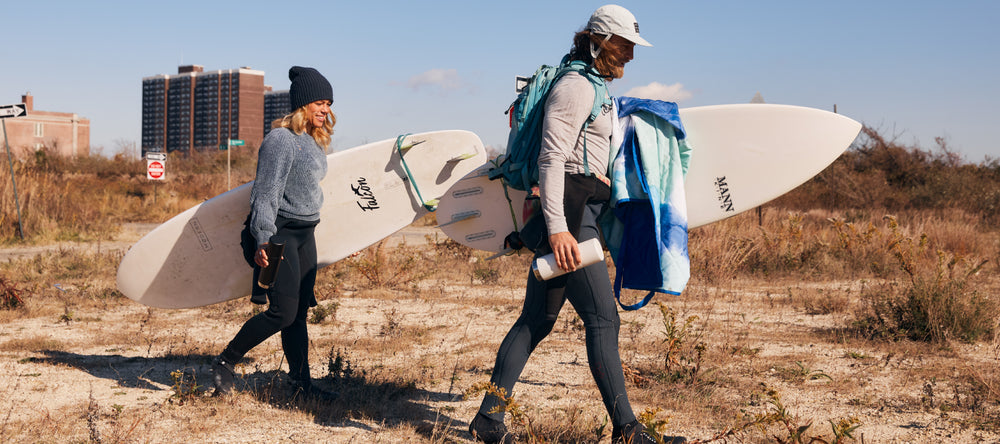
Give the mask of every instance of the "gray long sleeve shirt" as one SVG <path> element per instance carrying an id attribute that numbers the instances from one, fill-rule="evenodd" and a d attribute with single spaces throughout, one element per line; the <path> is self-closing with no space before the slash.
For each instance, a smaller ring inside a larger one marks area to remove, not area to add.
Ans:
<path id="1" fill-rule="evenodd" d="M 255 181 L 252 187 L 250 199 L 252 215 L 250 229 L 259 246 L 269 242 L 271 237 L 276 231 L 275 219 L 278 214 L 286 218 L 307 221 L 317 221 L 323 202 L 323 193 L 320 183 L 327 173 L 327 163 L 325 150 L 307 133 L 297 134 L 286 128 L 275 128 L 265 137 L 259 150 Z"/>
<path id="2" fill-rule="evenodd" d="M 584 173 L 584 137 L 586 137 L 587 159 L 591 172 L 607 175 L 613 121 L 610 107 L 606 107 L 584 133 L 581 129 L 588 118 L 593 107 L 595 95 L 594 88 L 589 80 L 578 73 L 571 72 L 564 75 L 553 87 L 545 103 L 545 113 L 542 126 L 542 138 L 538 161 L 540 201 L 550 235 L 568 230 L 563 207 L 565 173 Z"/>

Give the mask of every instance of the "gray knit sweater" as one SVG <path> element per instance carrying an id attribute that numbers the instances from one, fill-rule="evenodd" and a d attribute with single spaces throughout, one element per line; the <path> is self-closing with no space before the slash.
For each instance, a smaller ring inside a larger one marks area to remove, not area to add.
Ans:
<path id="1" fill-rule="evenodd" d="M 323 192 L 319 184 L 327 172 L 327 162 L 325 152 L 308 133 L 296 134 L 287 128 L 275 128 L 265 137 L 259 150 L 255 182 L 252 187 L 250 199 L 252 214 L 250 229 L 259 246 L 268 243 L 271 237 L 276 231 L 275 219 L 278 214 L 286 218 L 306 221 L 317 221 L 323 202 Z"/>

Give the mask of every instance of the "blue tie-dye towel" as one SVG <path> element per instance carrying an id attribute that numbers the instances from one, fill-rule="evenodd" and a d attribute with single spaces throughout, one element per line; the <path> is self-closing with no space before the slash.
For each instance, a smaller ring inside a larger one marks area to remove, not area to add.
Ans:
<path id="1" fill-rule="evenodd" d="M 678 295 L 685 287 L 690 275 L 690 264 L 688 255 L 687 210 L 684 189 L 684 177 L 688 167 L 691 149 L 686 142 L 676 103 L 619 96 L 616 101 L 622 140 L 621 146 L 612 146 L 610 162 L 610 177 L 612 182 L 611 209 L 601 220 L 606 242 L 616 266 L 615 294 L 624 310 L 634 310 L 646 305 L 656 292 Z M 621 288 L 650 291 L 643 300 L 633 305 L 622 304 L 620 298 Z"/>

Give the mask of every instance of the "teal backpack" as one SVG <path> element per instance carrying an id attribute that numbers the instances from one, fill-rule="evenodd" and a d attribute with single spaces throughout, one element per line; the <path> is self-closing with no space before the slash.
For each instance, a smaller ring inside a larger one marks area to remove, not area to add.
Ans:
<path id="1" fill-rule="evenodd" d="M 607 97 L 607 87 L 604 79 L 591 67 L 580 61 L 569 62 L 566 55 L 558 66 L 542 65 L 518 92 L 518 96 L 508 109 L 511 130 L 508 137 L 507 152 L 502 161 L 488 172 L 490 180 L 502 178 L 508 187 L 529 192 L 539 181 L 537 161 L 540 149 L 544 104 L 553 85 L 564 75 L 569 72 L 577 72 L 591 81 L 595 91 L 595 101 L 589 117 L 580 130 L 585 131 L 588 125 L 600 115 L 604 106 L 610 106 L 611 102 Z M 587 163 L 586 138 L 584 138 L 584 161 L 586 175 L 591 174 Z M 523 81 L 524 77 L 517 80 Z"/>

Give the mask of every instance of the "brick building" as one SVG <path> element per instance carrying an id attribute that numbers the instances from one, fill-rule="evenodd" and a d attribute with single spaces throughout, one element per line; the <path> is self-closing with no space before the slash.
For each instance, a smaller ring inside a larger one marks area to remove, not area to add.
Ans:
<path id="1" fill-rule="evenodd" d="M 200 65 L 179 66 L 177 75 L 159 75 L 142 78 L 142 121 L 141 144 L 142 151 L 185 151 L 215 149 L 226 144 L 228 139 L 241 139 L 249 146 L 258 147 L 264 135 L 264 103 L 265 89 L 263 72 L 245 67 L 238 69 L 207 71 Z"/>
<path id="2" fill-rule="evenodd" d="M 33 110 L 33 97 L 29 92 L 22 96 L 22 101 L 25 105 L 26 115 L 19 117 L 5 119 L 7 142 L 13 154 L 21 157 L 42 149 L 46 149 L 53 154 L 71 157 L 88 156 L 90 152 L 90 120 L 73 113 L 42 111 Z"/>

